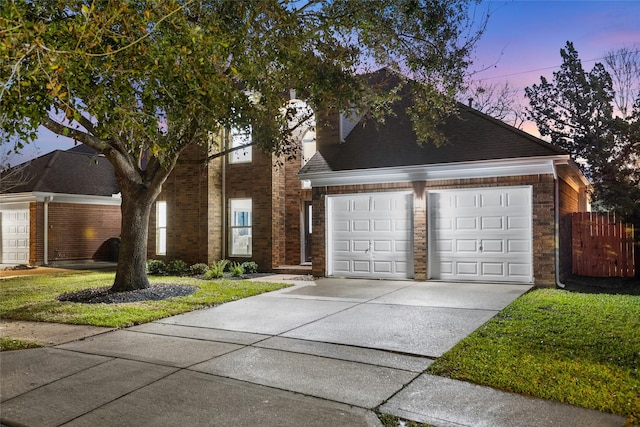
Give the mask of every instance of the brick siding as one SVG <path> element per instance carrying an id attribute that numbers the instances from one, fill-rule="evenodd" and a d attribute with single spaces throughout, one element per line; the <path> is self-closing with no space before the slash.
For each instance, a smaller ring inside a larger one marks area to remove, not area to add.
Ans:
<path id="1" fill-rule="evenodd" d="M 210 263 L 219 259 L 221 255 L 221 223 L 222 219 L 221 204 L 221 159 L 215 159 L 207 163 L 204 151 L 198 147 L 189 147 L 182 154 L 178 163 L 163 185 L 162 191 L 156 200 L 167 202 L 167 250 L 164 256 L 156 255 L 156 207 L 154 203 L 150 215 L 147 257 L 151 259 L 162 259 L 166 261 L 180 259 L 189 264 L 201 262 Z"/>
<path id="2" fill-rule="evenodd" d="M 50 202 L 48 208 L 48 262 L 79 260 L 112 260 L 112 253 L 109 239 L 119 237 L 121 224 L 121 214 L 119 206 L 109 206 L 90 204 L 75 204 Z M 44 264 L 44 202 L 32 202 L 30 206 L 30 264 Z"/>

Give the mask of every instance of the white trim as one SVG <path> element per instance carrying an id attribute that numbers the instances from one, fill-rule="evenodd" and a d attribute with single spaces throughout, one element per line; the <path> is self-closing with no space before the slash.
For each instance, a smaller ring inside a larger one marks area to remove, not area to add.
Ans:
<path id="1" fill-rule="evenodd" d="M 44 192 L 31 192 L 29 193 L 17 193 L 0 195 L 0 202 L 3 203 L 30 202 L 45 202 L 49 198 L 48 200 L 58 203 L 89 204 L 100 205 L 121 206 L 121 194 L 116 194 L 109 196 L 84 195 Z"/>
<path id="2" fill-rule="evenodd" d="M 560 165 L 572 165 L 569 155 L 558 155 L 532 158 L 501 159 L 493 160 L 427 165 L 408 166 L 351 170 L 344 171 L 310 172 L 302 174 L 300 178 L 306 180 L 310 180 L 312 187 L 343 185 L 377 184 L 392 182 L 402 182 L 425 181 L 455 179 L 475 179 L 480 178 L 548 174 L 557 176 L 556 167 Z M 579 177 L 579 170 L 575 172 Z M 581 181 L 586 182 L 583 176 Z"/>

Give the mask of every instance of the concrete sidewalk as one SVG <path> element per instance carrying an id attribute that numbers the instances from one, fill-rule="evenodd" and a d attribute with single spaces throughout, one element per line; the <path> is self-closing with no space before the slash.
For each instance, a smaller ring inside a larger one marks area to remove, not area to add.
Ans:
<path id="1" fill-rule="evenodd" d="M 317 282 L 300 282 L 294 287 L 122 330 L 104 333 L 53 347 L 0 353 L 2 383 L 0 387 L 1 419 L 5 425 L 144 425 L 248 425 L 379 426 L 374 410 L 440 426 L 464 425 L 483 426 L 622 426 L 625 420 L 621 417 L 501 392 L 492 389 L 423 374 L 430 363 L 530 288 L 519 285 L 468 284 L 324 279 Z"/>

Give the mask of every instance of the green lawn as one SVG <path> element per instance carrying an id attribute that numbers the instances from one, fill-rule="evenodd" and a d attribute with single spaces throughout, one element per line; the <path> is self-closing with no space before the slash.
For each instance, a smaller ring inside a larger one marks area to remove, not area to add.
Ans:
<path id="1" fill-rule="evenodd" d="M 548 399 L 626 416 L 633 423 L 640 423 L 640 296 L 573 293 L 554 289 L 539 289 L 526 294 L 514 302 L 494 318 L 437 360 L 427 369 L 430 373 L 485 385 L 520 394 Z"/>
<path id="2" fill-rule="evenodd" d="M 114 272 L 86 272 L 79 273 L 20 277 L 0 280 L 0 318 L 6 319 L 40 321 L 112 327 L 125 327 L 148 322 L 162 318 L 275 290 L 290 286 L 286 284 L 239 280 L 217 280 L 207 281 L 194 278 L 162 277 L 150 277 L 151 284 L 168 283 L 195 286 L 200 289 L 190 296 L 172 298 L 160 301 L 114 304 L 84 304 L 58 301 L 56 297 L 63 293 L 90 288 L 109 287 L 113 282 Z"/>

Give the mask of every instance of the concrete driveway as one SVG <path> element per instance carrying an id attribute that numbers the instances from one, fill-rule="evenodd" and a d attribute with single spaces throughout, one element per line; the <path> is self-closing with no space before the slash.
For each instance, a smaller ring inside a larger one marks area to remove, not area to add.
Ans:
<path id="1" fill-rule="evenodd" d="M 478 425 L 478 411 L 467 413 L 450 402 L 434 416 L 429 400 L 439 396 L 425 396 L 425 383 L 430 393 L 450 393 L 469 385 L 448 380 L 442 383 L 432 381 L 433 377 L 422 373 L 429 364 L 531 287 L 520 285 L 324 279 L 317 282 L 298 282 L 295 287 L 92 337 L 49 348 L 0 354 L 2 366 L 2 422 L 29 425 L 282 425 L 379 425 L 372 410 L 381 407 L 383 411 L 438 425 Z M 499 417 L 481 419 L 488 425 L 520 425 L 524 411 L 548 411 L 550 404 L 566 420 L 583 425 L 617 425 L 618 420 L 601 419 L 600 413 L 507 394 L 497 400 L 507 403 Z M 495 390 L 486 389 L 487 399 L 496 400 Z M 481 402 L 482 390 L 475 389 L 474 402 Z"/>

